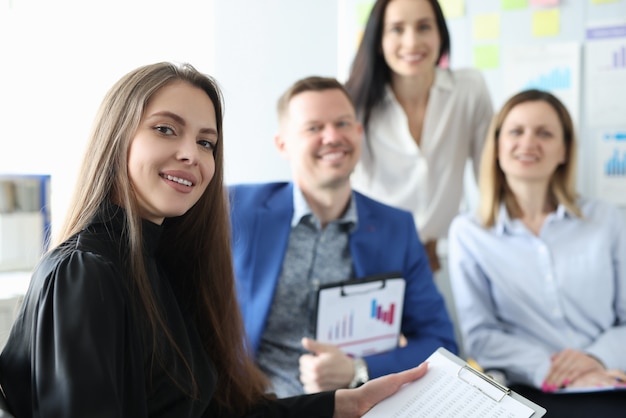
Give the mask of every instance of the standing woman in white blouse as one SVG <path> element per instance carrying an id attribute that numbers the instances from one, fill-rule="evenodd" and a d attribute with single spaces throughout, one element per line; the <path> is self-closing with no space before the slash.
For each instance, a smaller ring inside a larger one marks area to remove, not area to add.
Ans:
<path id="1" fill-rule="evenodd" d="M 485 144 L 480 175 L 480 205 L 478 215 L 460 214 L 450 226 L 449 245 L 450 276 L 466 353 L 488 371 L 497 370 L 513 389 L 546 408 L 550 417 L 614 417 L 626 415 L 626 350 L 626 226 L 624 215 L 615 207 L 602 201 L 577 197 L 575 190 L 576 140 L 572 121 L 564 105 L 550 93 L 529 89 L 510 98 L 496 117 Z M 555 391 L 593 389 L 590 393 L 559 394 Z"/>
<path id="2" fill-rule="evenodd" d="M 346 86 L 354 100 L 364 127 L 365 141 L 360 162 L 352 178 L 352 185 L 358 190 L 380 201 L 412 212 L 422 241 L 425 245 L 434 273 L 440 268 L 435 246 L 437 239 L 445 237 L 450 223 L 459 210 L 463 190 L 466 161 L 471 158 L 477 174 L 482 146 L 493 111 L 489 93 L 481 73 L 472 69 L 449 70 L 437 67 L 443 56 L 449 55 L 450 39 L 444 16 L 437 0 L 378 0 L 373 7 Z"/>

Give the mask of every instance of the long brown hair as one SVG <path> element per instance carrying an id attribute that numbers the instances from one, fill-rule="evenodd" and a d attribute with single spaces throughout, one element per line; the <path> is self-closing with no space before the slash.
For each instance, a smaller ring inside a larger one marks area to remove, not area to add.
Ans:
<path id="1" fill-rule="evenodd" d="M 149 100 L 161 88 L 175 81 L 186 82 L 205 91 L 215 107 L 218 137 L 214 151 L 215 175 L 199 200 L 184 216 L 164 220 L 161 243 L 164 248 L 159 249 L 160 258 L 169 271 L 175 271 L 181 283 L 182 297 L 191 302 L 190 308 L 207 353 L 214 362 L 219 377 L 214 399 L 220 407 L 234 413 L 242 413 L 262 397 L 266 386 L 266 380 L 250 358 L 236 295 L 230 243 L 229 214 L 223 181 L 223 97 L 215 80 L 199 72 L 189 64 L 156 63 L 138 68 L 125 75 L 107 93 L 97 114 L 68 213 L 57 241 L 63 241 L 83 229 L 105 201 L 113 199 L 126 209 L 126 229 L 122 239 L 128 239 L 131 288 L 135 289 L 154 334 L 163 333 L 176 353 L 180 356 L 190 375 L 193 397 L 196 392 L 195 380 L 191 369 L 163 319 L 149 282 L 142 254 L 142 222 L 128 173 L 127 158 L 131 142 Z"/>
<path id="2" fill-rule="evenodd" d="M 478 212 L 479 217 L 484 227 L 489 227 L 495 224 L 501 203 L 504 202 L 512 217 L 521 217 L 521 211 L 513 194 L 507 185 L 504 173 L 501 168 L 498 159 L 498 141 L 502 124 L 511 110 L 519 104 L 532 101 L 542 101 L 550 105 L 558 115 L 563 131 L 566 154 L 564 163 L 558 166 L 551 179 L 548 191 L 550 200 L 555 204 L 561 204 L 577 216 L 582 216 L 579 208 L 576 203 L 577 194 L 575 189 L 576 173 L 576 137 L 574 125 L 567 109 L 560 100 L 549 92 L 533 89 L 520 92 L 509 98 L 492 120 L 482 154 L 479 181 L 479 190 L 480 202 Z"/>

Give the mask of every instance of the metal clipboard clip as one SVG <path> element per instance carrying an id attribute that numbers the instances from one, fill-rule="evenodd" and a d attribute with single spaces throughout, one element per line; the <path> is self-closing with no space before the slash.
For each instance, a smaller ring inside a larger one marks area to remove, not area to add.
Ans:
<path id="1" fill-rule="evenodd" d="M 341 285 L 340 294 L 343 297 L 354 295 L 363 294 L 376 291 L 380 291 L 386 287 L 386 279 L 381 279 L 374 282 L 374 281 L 358 283 L 353 283 L 345 284 Z M 359 290 L 348 289 L 351 286 L 355 288 L 359 288 Z"/>
<path id="2" fill-rule="evenodd" d="M 459 369 L 457 373 L 457 377 L 466 383 L 474 387 L 495 401 L 500 402 L 506 396 L 511 394 L 511 389 L 505 386 L 504 386 L 468 365 L 464 365 Z M 468 371 L 485 382 L 497 389 L 502 396 L 495 397 L 487 391 L 482 388 L 478 385 L 470 381 L 466 378 L 462 376 L 464 370 Z"/>

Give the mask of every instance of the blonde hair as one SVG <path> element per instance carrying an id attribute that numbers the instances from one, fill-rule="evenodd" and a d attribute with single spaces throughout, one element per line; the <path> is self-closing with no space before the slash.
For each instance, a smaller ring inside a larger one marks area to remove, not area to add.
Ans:
<path id="1" fill-rule="evenodd" d="M 126 223 L 122 239 L 126 240 L 130 249 L 126 280 L 143 309 L 154 336 L 163 332 L 173 349 L 187 367 L 191 383 L 180 382 L 170 373 L 172 380 L 192 397 L 197 395 L 197 387 L 193 372 L 164 321 L 152 290 L 143 257 L 142 223 L 135 194 L 129 179 L 127 160 L 130 145 L 150 98 L 163 87 L 175 82 L 186 82 L 206 92 L 214 106 L 217 125 L 218 139 L 214 150 L 215 174 L 200 200 L 184 215 L 164 220 L 159 258 L 167 270 L 176 272 L 185 300 L 190 300 L 190 309 L 205 349 L 217 369 L 219 379 L 214 398 L 220 407 L 232 413 L 242 414 L 262 397 L 266 386 L 266 380 L 250 359 L 243 326 L 236 297 L 230 242 L 229 211 L 223 180 L 223 100 L 221 92 L 215 80 L 199 72 L 189 64 L 179 65 L 164 62 L 140 67 L 123 76 L 107 93 L 97 114 L 66 220 L 60 232 L 59 241 L 63 241 L 82 230 L 106 201 L 112 200 L 125 208 Z M 152 358 L 160 356 L 156 348 Z"/>
<path id="2" fill-rule="evenodd" d="M 576 175 L 576 163 L 577 155 L 575 129 L 569 113 L 560 100 L 548 92 L 532 89 L 518 93 L 511 97 L 494 117 L 490 126 L 481 159 L 479 182 L 479 188 L 480 202 L 478 212 L 479 219 L 485 227 L 490 227 L 495 224 L 501 203 L 504 202 L 512 217 L 521 217 L 521 210 L 513 194 L 508 185 L 498 160 L 498 141 L 502 125 L 509 112 L 516 106 L 522 103 L 533 101 L 542 101 L 550 105 L 558 115 L 563 131 L 566 154 L 564 163 L 558 166 L 550 181 L 548 198 L 556 205 L 561 204 L 578 217 L 582 216 L 580 209 L 576 203 L 577 194 L 575 189 Z"/>

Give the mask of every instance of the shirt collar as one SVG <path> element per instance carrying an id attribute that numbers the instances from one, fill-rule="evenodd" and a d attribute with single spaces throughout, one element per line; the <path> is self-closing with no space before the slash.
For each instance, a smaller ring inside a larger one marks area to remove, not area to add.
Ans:
<path id="1" fill-rule="evenodd" d="M 445 90 L 450 90 L 450 91 L 454 89 L 454 80 L 452 71 L 448 69 L 444 69 L 437 67 L 435 71 L 435 77 L 433 87 L 434 88 Z"/>
<path id="2" fill-rule="evenodd" d="M 495 231 L 499 234 L 519 232 L 525 230 L 525 228 L 519 219 L 512 219 L 509 214 L 503 201 L 499 208 L 497 220 L 495 226 Z M 547 221 L 552 220 L 550 219 L 561 220 L 574 216 L 563 204 L 559 204 L 554 212 L 548 215 Z"/>
<path id="3" fill-rule="evenodd" d="M 454 87 L 454 82 L 453 73 L 448 69 L 444 69 L 437 67 L 435 70 L 435 76 L 433 84 L 430 90 L 436 89 L 453 91 Z M 395 95 L 391 87 L 391 83 L 389 81 L 385 86 L 385 94 L 383 100 L 387 102 L 391 101 L 395 102 L 396 100 Z"/>
<path id="4" fill-rule="evenodd" d="M 100 208 L 96 213 L 92 222 L 109 224 L 111 229 L 117 234 L 121 233 L 125 234 L 128 227 L 127 213 L 125 209 L 109 200 L 101 204 Z M 142 218 L 142 237 L 145 250 L 147 254 L 155 255 L 159 245 L 160 240 L 164 227 Z"/>
<path id="5" fill-rule="evenodd" d="M 294 213 L 291 222 L 291 226 L 294 227 L 298 225 L 303 219 L 308 218 L 312 219 L 316 225 L 319 225 L 319 221 L 310 208 L 300 188 L 294 183 L 293 188 L 293 201 Z M 354 191 L 352 191 L 348 208 L 340 218 L 335 221 L 341 224 L 349 225 L 349 232 L 353 232 L 356 228 L 358 220 L 357 212 L 354 194 Z"/>

